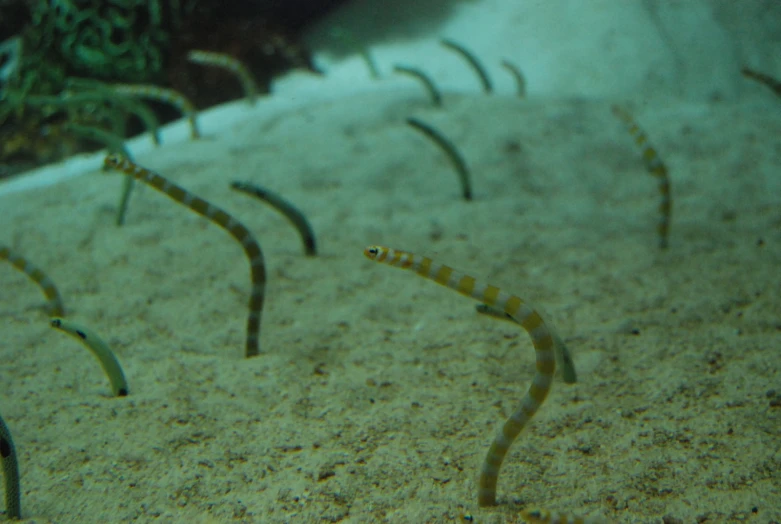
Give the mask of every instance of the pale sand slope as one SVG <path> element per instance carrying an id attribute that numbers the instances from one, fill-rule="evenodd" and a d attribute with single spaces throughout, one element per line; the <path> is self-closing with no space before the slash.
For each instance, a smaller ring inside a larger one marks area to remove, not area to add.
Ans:
<path id="1" fill-rule="evenodd" d="M 779 389 L 781 220 L 777 100 L 770 95 L 733 105 L 677 105 L 631 108 L 671 168 L 675 209 L 670 250 L 659 252 L 655 230 L 659 193 L 623 126 L 609 111 L 609 102 L 450 95 L 443 110 L 430 110 L 418 91 L 359 95 L 269 118 L 261 116 L 199 141 L 164 146 L 137 159 L 233 213 L 256 234 L 265 251 L 270 278 L 262 331 L 263 356 L 243 359 L 249 281 L 247 259 L 227 233 L 149 188 L 134 194 L 126 227 L 113 226 L 121 176 L 93 173 L 58 185 L 3 197 L 1 240 L 46 269 L 61 288 L 70 317 L 102 333 L 118 353 L 130 380 L 131 396 L 110 399 L 108 384 L 94 359 L 74 340 L 48 328 L 41 292 L 9 265 L 0 269 L 0 311 L 2 321 L 0 410 L 14 433 L 22 470 L 24 514 L 36 522 L 102 522 L 159 517 L 161 522 L 457 521 L 464 512 L 483 522 L 517 522 L 521 507 L 535 505 L 627 522 L 661 522 L 662 516 L 717 522 L 780 520 L 781 409 L 770 407 L 769 389 Z M 510 290 L 546 310 L 575 354 L 581 382 L 569 387 L 557 380 L 547 403 L 513 447 L 499 478 L 499 507 L 480 511 L 476 506 L 476 477 L 491 439 L 529 386 L 535 359 L 528 336 L 513 324 L 476 315 L 473 302 L 417 276 L 365 260 L 361 251 L 372 242 L 426 254 Z M 233 179 L 248 179 L 284 194 L 306 212 L 318 235 L 322 255 L 307 259 L 290 224 L 260 203 L 228 189 Z M 459 145 L 473 170 L 476 201 L 465 203 L 445 157 L 403 122 L 411 114 L 435 124 Z"/>

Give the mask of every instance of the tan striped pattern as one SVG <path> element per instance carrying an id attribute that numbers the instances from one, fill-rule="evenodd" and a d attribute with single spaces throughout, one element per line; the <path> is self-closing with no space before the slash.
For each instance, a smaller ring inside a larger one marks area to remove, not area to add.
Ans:
<path id="1" fill-rule="evenodd" d="M 112 84 L 113 91 L 121 95 L 151 99 L 162 103 L 166 103 L 174 106 L 188 119 L 191 130 L 191 138 L 196 139 L 201 137 L 197 124 L 197 112 L 195 107 L 189 99 L 177 91 L 169 88 L 165 88 L 149 84 Z"/>
<path id="2" fill-rule="evenodd" d="M 43 271 L 20 255 L 12 251 L 9 247 L 0 245 L 0 260 L 6 260 L 17 269 L 23 272 L 33 281 L 39 285 L 48 300 L 48 309 L 51 316 L 59 317 L 64 316 L 64 309 L 61 297 L 54 283 Z"/>
<path id="3" fill-rule="evenodd" d="M 254 105 L 258 92 L 257 84 L 249 70 L 243 63 L 236 58 L 226 54 L 222 53 L 199 50 L 193 50 L 188 53 L 189 61 L 196 64 L 217 67 L 228 71 L 238 78 L 245 94 L 250 103 Z"/>
<path id="4" fill-rule="evenodd" d="M 249 314 L 246 347 L 246 354 L 248 358 L 259 354 L 259 335 L 266 283 L 266 272 L 263 255 L 259 245 L 247 228 L 221 209 L 190 193 L 158 174 L 134 163 L 125 157 L 112 153 L 105 158 L 104 165 L 120 171 L 153 187 L 202 216 L 206 217 L 229 233 L 243 248 L 249 260 L 251 269 L 252 289 L 249 305 Z"/>
<path id="5" fill-rule="evenodd" d="M 489 450 L 480 476 L 478 502 L 480 506 L 496 505 L 496 486 L 501 465 L 512 443 L 541 406 L 550 390 L 555 369 L 554 341 L 551 333 L 538 313 L 517 296 L 507 294 L 494 286 L 481 283 L 472 277 L 458 272 L 451 268 L 427 258 L 381 246 L 370 246 L 365 249 L 364 254 L 370 259 L 404 269 L 410 269 L 422 276 L 490 306 L 500 309 L 510 316 L 525 329 L 531 338 L 536 354 L 536 371 L 530 388 L 518 407 L 511 415 L 495 438 Z"/>
<path id="6" fill-rule="evenodd" d="M 650 174 L 657 178 L 661 197 L 659 208 L 660 217 L 657 227 L 660 248 L 664 249 L 668 247 L 669 232 L 671 217 L 671 190 L 669 177 L 667 169 L 655 150 L 650 144 L 647 136 L 627 111 L 620 107 L 614 105 L 611 110 L 626 126 L 628 130 L 641 150 L 646 167 Z"/>

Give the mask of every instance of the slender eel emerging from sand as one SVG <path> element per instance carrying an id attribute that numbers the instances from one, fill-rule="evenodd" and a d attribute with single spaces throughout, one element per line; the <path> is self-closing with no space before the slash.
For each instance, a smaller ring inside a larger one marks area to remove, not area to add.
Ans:
<path id="1" fill-rule="evenodd" d="M 0 415 L 0 461 L 2 465 L 4 479 L 6 512 L 7 516 L 12 519 L 21 519 L 21 495 L 19 473 L 17 457 L 14 444 L 9 429 Z"/>
<path id="2" fill-rule="evenodd" d="M 132 96 L 151 99 L 162 103 L 166 103 L 175 107 L 188 119 L 191 130 L 191 138 L 194 139 L 200 138 L 200 132 L 197 125 L 197 110 L 191 101 L 178 91 L 149 84 L 113 84 L 111 87 L 115 93 L 127 96 Z"/>
<path id="3" fill-rule="evenodd" d="M 598 524 L 604 522 L 600 519 L 586 518 L 569 514 L 555 513 L 545 510 L 533 508 L 535 509 L 526 509 L 521 512 L 521 517 L 527 524 Z"/>
<path id="4" fill-rule="evenodd" d="M 672 203 L 671 196 L 670 181 L 667 169 L 654 148 L 650 144 L 647 136 L 627 111 L 620 107 L 614 105 L 611 110 L 626 126 L 628 130 L 641 150 L 647 169 L 651 175 L 657 178 L 661 197 L 659 208 L 660 216 L 657 227 L 660 248 L 666 249 L 668 245 Z"/>
<path id="5" fill-rule="evenodd" d="M 442 104 L 442 99 L 441 94 L 431 78 L 422 71 L 423 70 L 401 65 L 394 65 L 394 71 L 398 74 L 403 74 L 416 79 L 422 84 L 428 93 L 433 105 L 440 108 Z"/>
<path id="6" fill-rule="evenodd" d="M 501 309 L 523 328 L 530 335 L 536 356 L 536 372 L 526 395 L 495 438 L 488 452 L 480 475 L 478 503 L 482 507 L 496 504 L 496 486 L 501 465 L 511 445 L 545 400 L 551 387 L 555 369 L 554 339 L 540 315 L 520 298 L 502 291 L 493 285 L 480 283 L 474 278 L 456 271 L 429 258 L 380 246 L 369 246 L 363 253 L 370 259 L 404 269 L 411 269 L 419 275 L 474 299 L 493 308 Z"/>
<path id="7" fill-rule="evenodd" d="M 752 70 L 744 67 L 741 71 L 743 75 L 747 78 L 754 80 L 763 84 L 770 88 L 777 96 L 781 97 L 781 81 L 774 78 L 769 75 Z"/>
<path id="8" fill-rule="evenodd" d="M 247 228 L 223 210 L 192 194 L 181 187 L 169 181 L 161 175 L 140 166 L 120 155 L 112 154 L 105 158 L 104 165 L 122 172 L 153 187 L 198 214 L 207 218 L 225 230 L 242 246 L 249 261 L 251 269 L 252 289 L 250 297 L 246 347 L 246 358 L 260 354 L 259 335 L 266 283 L 266 271 L 263 254 L 259 245 Z"/>
<path id="9" fill-rule="evenodd" d="M 453 51 L 462 57 L 470 66 L 477 75 L 482 84 L 484 93 L 489 94 L 493 91 L 492 83 L 488 75 L 486 70 L 474 54 L 472 53 L 462 45 L 448 39 L 443 39 L 439 42 L 442 46 Z"/>
<path id="10" fill-rule="evenodd" d="M 516 86 L 518 97 L 522 98 L 526 98 L 526 81 L 524 76 L 520 68 L 508 60 L 502 60 L 501 64 L 513 77 L 516 83 Z"/>
<path id="11" fill-rule="evenodd" d="M 99 361 L 110 382 L 112 391 L 114 395 L 120 397 L 127 396 L 129 392 L 128 384 L 121 366 L 115 355 L 106 342 L 102 340 L 99 336 L 87 328 L 60 318 L 52 318 L 50 324 L 53 327 L 76 338 L 86 346 Z"/>
<path id="12" fill-rule="evenodd" d="M 415 118 L 407 118 L 407 124 L 421 133 L 437 145 L 446 155 L 457 172 L 461 186 L 463 198 L 468 201 L 472 200 L 472 189 L 469 171 L 465 161 L 453 143 L 435 128 Z"/>
<path id="13" fill-rule="evenodd" d="M 247 67 L 238 59 L 229 55 L 222 53 L 200 50 L 193 50 L 188 53 L 188 60 L 192 63 L 220 68 L 228 71 L 238 78 L 246 97 L 252 106 L 255 104 L 259 92 L 256 81 Z"/>
<path id="14" fill-rule="evenodd" d="M 7 246 L 0 245 L 0 259 L 5 260 L 24 273 L 33 281 L 38 284 L 49 301 L 48 304 L 49 314 L 53 316 L 64 316 L 64 310 L 62 300 L 57 288 L 53 282 L 44 272 L 20 255 L 14 252 Z"/>
<path id="15" fill-rule="evenodd" d="M 548 326 L 554 339 L 557 361 L 557 366 L 561 368 L 562 376 L 563 381 L 567 384 L 573 384 L 577 383 L 577 374 L 574 362 L 567 346 L 552 326 Z M 474 307 L 478 313 L 514 322 L 513 318 L 502 310 L 490 307 L 485 304 L 478 304 Z"/>
<path id="16" fill-rule="evenodd" d="M 270 191 L 247 182 L 236 181 L 231 183 L 231 187 L 236 190 L 249 194 L 265 202 L 282 214 L 294 225 L 298 231 L 304 245 L 305 253 L 308 256 L 314 256 L 317 254 L 315 237 L 310 224 L 301 211 L 279 195 Z"/>

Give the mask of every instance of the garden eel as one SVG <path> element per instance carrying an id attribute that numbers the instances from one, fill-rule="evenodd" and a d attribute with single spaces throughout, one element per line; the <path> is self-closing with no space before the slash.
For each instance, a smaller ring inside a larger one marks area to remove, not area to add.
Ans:
<path id="1" fill-rule="evenodd" d="M 514 64 L 508 60 L 502 60 L 501 65 L 512 75 L 514 79 L 516 84 L 517 92 L 519 98 L 526 98 L 526 90 L 527 90 L 525 77 L 519 67 Z"/>
<path id="2" fill-rule="evenodd" d="M 472 53 L 462 45 L 448 39 L 443 39 L 439 41 L 442 46 L 455 52 L 459 55 L 469 64 L 480 80 L 485 94 L 490 94 L 493 90 L 492 83 L 485 69 L 475 55 Z"/>
<path id="3" fill-rule="evenodd" d="M 446 155 L 457 172 L 461 186 L 463 198 L 468 201 L 472 201 L 472 189 L 469 170 L 463 157 L 459 152 L 453 143 L 434 127 L 427 124 L 418 119 L 410 117 L 406 120 L 408 125 L 415 129 L 435 143 Z"/>
<path id="4" fill-rule="evenodd" d="M 129 391 L 127 382 L 121 366 L 115 355 L 106 343 L 100 337 L 90 330 L 77 324 L 58 318 L 52 318 L 50 322 L 51 326 L 76 338 L 86 346 L 99 361 L 110 382 L 112 391 L 115 396 L 122 397 L 128 395 Z"/>
<path id="5" fill-rule="evenodd" d="M 567 384 L 573 384 L 577 383 L 577 372 L 570 351 L 553 326 L 548 326 L 554 339 L 557 360 L 557 364 L 561 369 L 563 381 Z M 474 307 L 478 313 L 514 322 L 513 318 L 502 310 L 490 307 L 485 304 L 479 304 Z"/>
<path id="6" fill-rule="evenodd" d="M 743 75 L 747 78 L 754 80 L 763 84 L 770 88 L 777 96 L 781 97 L 781 82 L 766 74 L 743 67 L 741 71 Z"/>
<path id="7" fill-rule="evenodd" d="M 10 431 L 0 415 L 0 461 L 2 465 L 4 479 L 6 512 L 7 516 L 12 519 L 21 519 L 21 495 L 19 473 L 17 457 L 15 448 Z"/>
<path id="8" fill-rule="evenodd" d="M 668 241 L 671 218 L 671 206 L 670 181 L 667 169 L 654 148 L 650 145 L 647 135 L 639 126 L 628 112 L 619 106 L 612 106 L 613 113 L 622 121 L 640 149 L 648 172 L 658 179 L 659 189 L 661 197 L 659 208 L 660 216 L 657 227 L 660 248 L 665 250 L 668 246 Z"/>
<path id="9" fill-rule="evenodd" d="M 520 298 L 502 291 L 493 285 L 480 283 L 474 278 L 428 258 L 380 246 L 368 246 L 363 253 L 369 259 L 404 269 L 412 270 L 422 277 L 430 279 L 463 295 L 473 298 L 490 307 L 503 310 L 529 334 L 535 349 L 536 361 L 536 372 L 528 391 L 518 407 L 510 416 L 494 440 L 488 452 L 480 475 L 478 499 L 479 506 L 484 507 L 496 504 L 496 488 L 500 467 L 511 445 L 545 400 L 550 390 L 556 366 L 553 336 L 540 315 Z"/>
<path id="10" fill-rule="evenodd" d="M 246 227 L 224 211 L 169 181 L 161 175 L 143 167 L 118 154 L 109 154 L 104 161 L 104 166 L 118 170 L 149 185 L 198 214 L 205 217 L 228 232 L 242 247 L 250 263 L 251 271 L 252 287 L 249 305 L 249 313 L 247 326 L 246 357 L 256 356 L 260 353 L 259 342 L 259 335 L 266 283 L 266 271 L 263 254 L 260 246 Z"/>
<path id="11" fill-rule="evenodd" d="M 317 252 L 314 234 L 310 224 L 302 212 L 281 196 L 273 192 L 259 186 L 246 182 L 236 181 L 231 183 L 231 188 L 253 196 L 265 202 L 283 215 L 291 222 L 298 231 L 304 245 L 305 253 L 308 256 L 316 256 Z"/>
<path id="12" fill-rule="evenodd" d="M 236 76 L 239 80 L 246 97 L 252 106 L 255 104 L 259 91 L 257 84 L 248 68 L 238 59 L 229 55 L 222 53 L 200 50 L 191 50 L 188 54 L 188 60 L 195 64 L 216 67 L 226 70 Z"/>
<path id="13" fill-rule="evenodd" d="M 49 314 L 53 316 L 64 316 L 64 310 L 62 300 L 57 288 L 51 279 L 39 268 L 20 255 L 14 252 L 7 246 L 0 245 L 0 259 L 6 260 L 17 269 L 23 272 L 33 281 L 39 285 L 48 300 L 48 304 Z"/>
<path id="14" fill-rule="evenodd" d="M 401 65 L 394 65 L 394 72 L 406 75 L 416 79 L 422 84 L 428 93 L 433 105 L 437 107 L 442 107 L 442 97 L 440 92 L 437 88 L 432 79 L 421 70 L 419 69 Z"/>

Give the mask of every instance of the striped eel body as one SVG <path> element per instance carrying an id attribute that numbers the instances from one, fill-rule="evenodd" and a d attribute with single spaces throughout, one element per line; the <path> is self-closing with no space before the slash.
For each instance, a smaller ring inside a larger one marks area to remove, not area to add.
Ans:
<path id="1" fill-rule="evenodd" d="M 221 209 L 190 193 L 181 187 L 169 181 L 161 175 L 140 166 L 119 154 L 109 154 L 104 161 L 105 167 L 116 169 L 151 186 L 200 215 L 207 218 L 228 232 L 242 247 L 249 260 L 251 269 L 252 289 L 250 298 L 246 350 L 246 358 L 260 354 L 259 343 L 259 334 L 265 294 L 266 274 L 264 259 L 260 246 L 246 227 Z"/>
<path id="2" fill-rule="evenodd" d="M 57 288 L 53 282 L 43 271 L 23 257 L 16 253 L 6 246 L 0 245 L 0 260 L 6 260 L 17 269 L 23 272 L 33 281 L 39 285 L 48 300 L 49 314 L 53 316 L 64 316 L 64 309 L 62 300 Z"/>
<path id="3" fill-rule="evenodd" d="M 304 245 L 305 253 L 308 256 L 316 256 L 317 253 L 315 237 L 311 226 L 309 222 L 301 211 L 281 196 L 273 192 L 261 187 L 248 182 L 235 181 L 231 183 L 231 188 L 253 196 L 260 200 L 265 202 L 284 216 L 298 231 Z"/>
<path id="4" fill-rule="evenodd" d="M 553 337 L 557 360 L 557 367 L 561 369 L 562 379 L 567 384 L 573 384 L 577 383 L 577 373 L 573 359 L 570 351 L 564 342 L 553 327 L 549 325 L 548 327 L 551 332 Z M 478 304 L 474 307 L 478 313 L 505 320 L 514 321 L 514 319 L 508 315 L 502 310 L 490 307 L 485 304 Z"/>
<path id="5" fill-rule="evenodd" d="M 650 145 L 648 137 L 626 110 L 617 106 L 612 106 L 612 111 L 625 125 L 637 145 L 641 149 L 646 168 L 651 175 L 657 178 L 661 197 L 659 208 L 660 217 L 657 227 L 660 248 L 664 249 L 668 247 L 669 232 L 671 217 L 671 200 L 670 181 L 667 169 L 654 148 Z"/>
<path id="6" fill-rule="evenodd" d="M 496 505 L 496 486 L 501 465 L 511 445 L 545 400 L 550 390 L 555 370 L 554 340 L 552 334 L 539 314 L 520 298 L 502 291 L 493 285 L 480 283 L 474 278 L 428 258 L 379 246 L 369 246 L 363 253 L 370 259 L 393 266 L 414 271 L 419 275 L 504 312 L 521 325 L 531 338 L 536 353 L 536 371 L 530 388 L 518 407 L 511 415 L 495 438 L 488 452 L 480 475 L 478 501 L 480 507 Z"/>

